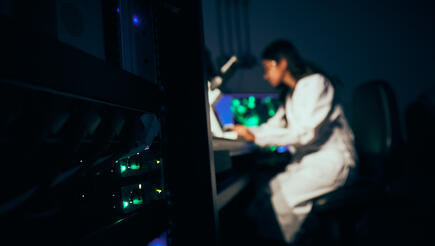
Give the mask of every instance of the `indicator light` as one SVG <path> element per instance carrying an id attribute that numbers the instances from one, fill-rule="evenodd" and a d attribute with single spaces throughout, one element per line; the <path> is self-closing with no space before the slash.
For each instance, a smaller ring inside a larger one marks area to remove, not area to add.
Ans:
<path id="1" fill-rule="evenodd" d="M 117 224 L 123 221 L 125 219 L 123 218 L 120 219 L 113 224 Z"/>
<path id="2" fill-rule="evenodd" d="M 121 173 L 125 172 L 127 169 L 127 167 L 123 165 L 120 166 Z"/>
<path id="3" fill-rule="evenodd" d="M 133 16 L 132 19 L 134 25 L 139 25 L 140 21 L 140 20 L 137 16 Z"/>
<path id="4" fill-rule="evenodd" d="M 133 202 L 134 205 L 138 205 L 143 204 L 143 200 L 141 199 L 134 199 Z"/>
<path id="5" fill-rule="evenodd" d="M 133 162 L 130 166 L 131 169 L 135 170 L 139 170 L 140 168 L 140 164 L 134 163 Z"/>
<path id="6" fill-rule="evenodd" d="M 287 147 L 285 146 L 280 146 L 277 148 L 277 151 L 278 153 L 282 153 L 287 151 Z"/>

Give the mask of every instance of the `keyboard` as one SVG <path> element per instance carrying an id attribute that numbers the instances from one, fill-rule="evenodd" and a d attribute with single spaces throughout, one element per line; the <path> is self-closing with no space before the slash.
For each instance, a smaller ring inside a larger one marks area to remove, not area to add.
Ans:
<path id="1" fill-rule="evenodd" d="M 234 140 L 222 138 L 214 137 L 213 138 L 212 142 L 213 146 L 213 150 L 216 151 L 228 150 L 230 152 L 230 156 L 233 156 L 245 154 L 252 152 L 258 148 L 255 144 L 256 143 L 246 141 L 242 139 L 238 139 Z"/>

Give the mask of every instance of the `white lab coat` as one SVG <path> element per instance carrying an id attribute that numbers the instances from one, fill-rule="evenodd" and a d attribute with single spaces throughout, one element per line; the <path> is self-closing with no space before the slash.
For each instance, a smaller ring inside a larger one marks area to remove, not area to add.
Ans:
<path id="1" fill-rule="evenodd" d="M 340 105 L 335 103 L 334 96 L 334 88 L 326 77 L 320 74 L 312 74 L 299 80 L 292 95 L 288 94 L 285 103 L 285 108 L 281 106 L 273 117 L 260 126 L 250 128 L 256 137 L 256 144 L 260 146 L 289 146 L 294 158 L 284 172 L 280 173 L 271 180 L 269 184 L 272 195 L 271 202 L 283 235 L 287 242 L 293 241 L 296 233 L 312 208 L 312 199 L 323 194 L 333 191 L 344 184 L 351 168 L 355 166 L 357 158 L 353 143 L 354 137 Z M 287 119 L 286 123 L 283 117 Z"/>

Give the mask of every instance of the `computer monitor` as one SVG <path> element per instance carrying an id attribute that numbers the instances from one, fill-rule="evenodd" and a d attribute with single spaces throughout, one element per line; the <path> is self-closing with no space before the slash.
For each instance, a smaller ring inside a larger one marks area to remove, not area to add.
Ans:
<path id="1" fill-rule="evenodd" d="M 249 127 L 258 126 L 265 122 L 275 114 L 280 104 L 279 99 L 279 95 L 274 93 L 233 93 L 231 94 L 223 94 L 215 104 L 213 108 L 221 129 L 225 130 L 230 129 L 236 124 L 240 124 Z M 288 151 L 288 147 L 284 146 L 271 146 L 269 149 L 274 152 L 282 153 Z"/>
<path id="2" fill-rule="evenodd" d="M 279 105 L 278 94 L 266 93 L 239 93 L 235 94 L 223 94 L 219 100 L 214 106 L 215 111 L 219 121 L 224 129 L 230 128 L 235 124 L 241 124 L 249 127 L 253 126 L 257 126 L 265 122 L 274 115 Z"/>

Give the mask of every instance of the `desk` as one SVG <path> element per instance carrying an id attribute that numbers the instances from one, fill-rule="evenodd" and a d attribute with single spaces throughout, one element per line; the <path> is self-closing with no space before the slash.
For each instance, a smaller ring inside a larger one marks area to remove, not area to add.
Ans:
<path id="1" fill-rule="evenodd" d="M 232 161 L 234 157 L 251 154 L 259 148 L 254 143 L 241 140 L 228 140 L 215 138 L 212 142 L 215 155 L 215 165 L 216 173 L 218 174 L 232 169 Z M 234 172 L 222 179 L 217 179 L 217 199 L 216 204 L 218 212 L 227 204 L 245 188 L 246 188 L 250 181 L 250 178 L 248 174 L 241 174 Z"/>
<path id="2" fill-rule="evenodd" d="M 259 148 L 254 144 L 255 143 L 245 141 L 240 139 L 236 140 L 231 140 L 219 138 L 213 138 L 212 142 L 213 150 L 216 151 L 229 151 L 229 155 L 231 156 L 235 156 L 252 153 L 254 151 Z"/>

